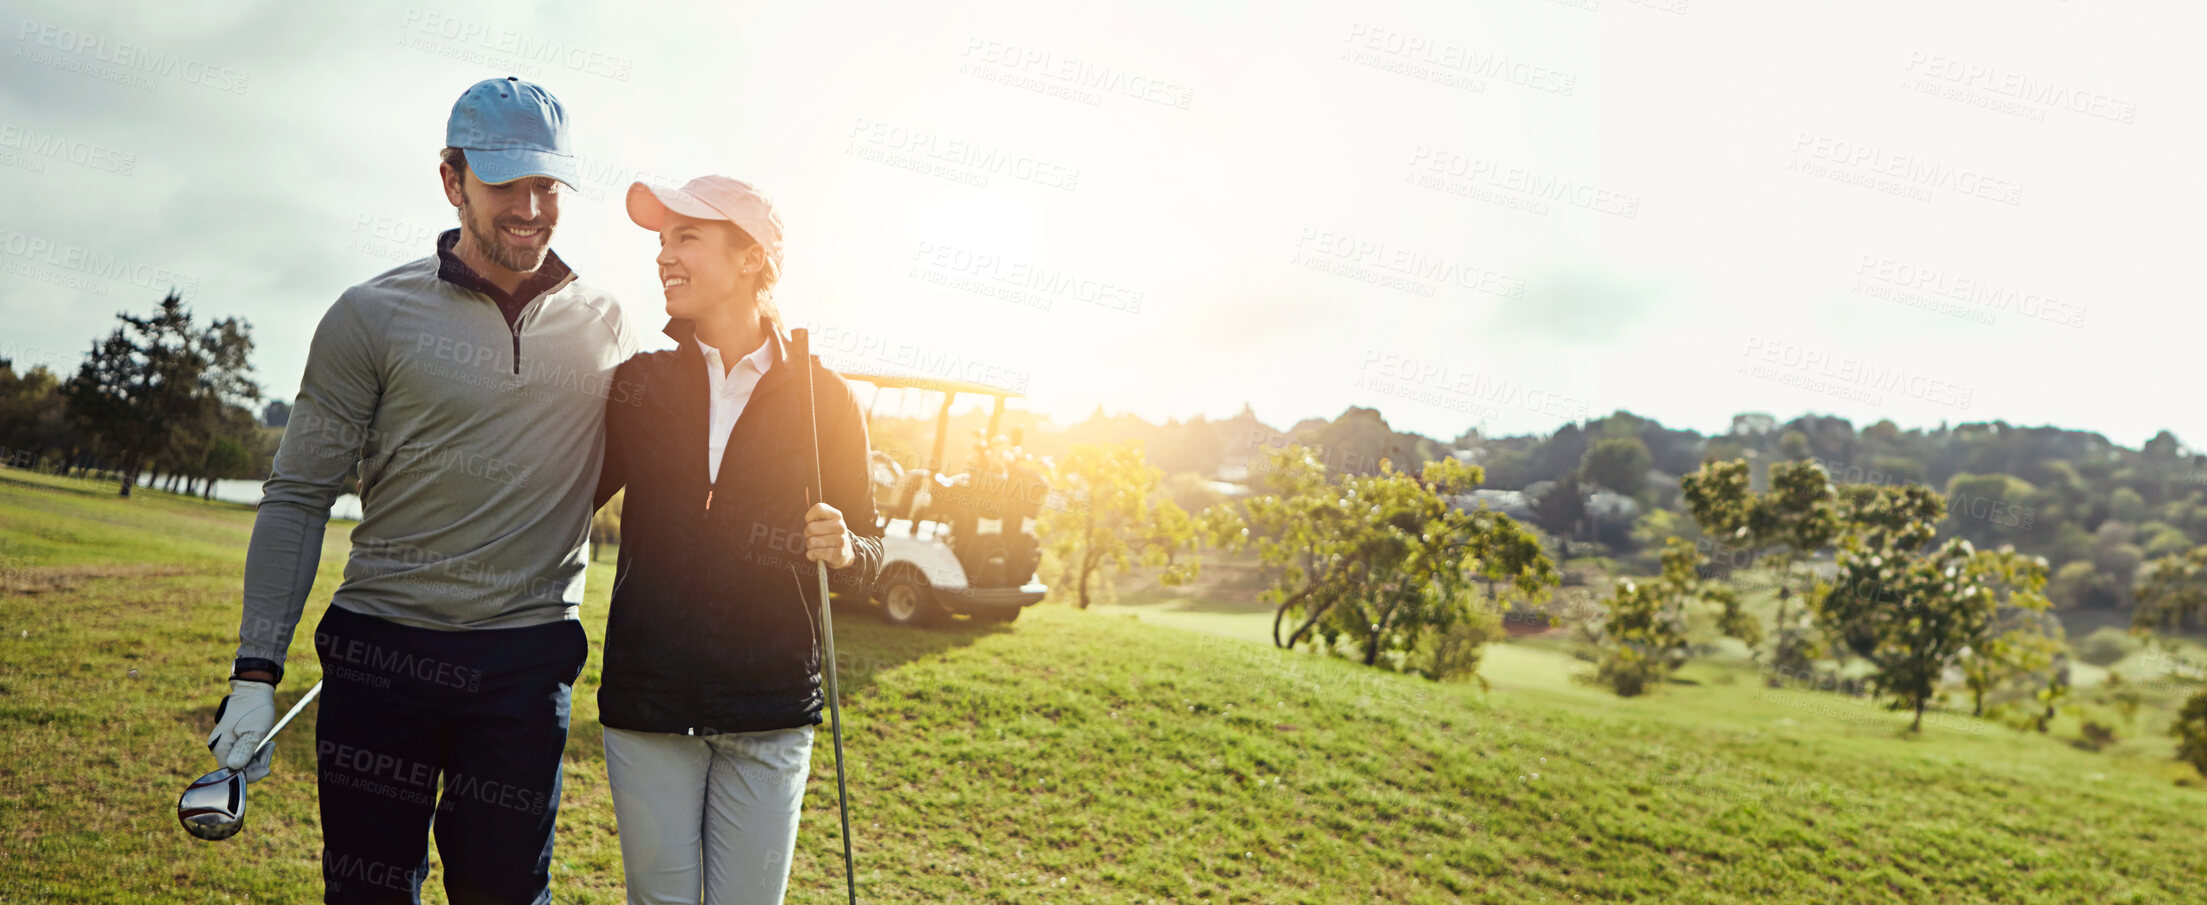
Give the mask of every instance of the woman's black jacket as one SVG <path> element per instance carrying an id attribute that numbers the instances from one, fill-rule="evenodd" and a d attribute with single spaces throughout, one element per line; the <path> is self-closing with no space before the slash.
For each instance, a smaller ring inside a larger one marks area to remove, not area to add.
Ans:
<path id="1" fill-rule="evenodd" d="M 625 486 L 620 544 L 605 641 L 599 704 L 604 726 L 640 731 L 690 733 L 761 731 L 819 724 L 824 704 L 816 616 L 818 589 L 817 566 L 803 556 L 803 517 L 814 478 L 803 379 L 779 330 L 770 330 L 774 358 L 733 427 L 715 482 L 707 479 L 708 388 L 705 362 L 690 321 L 675 318 L 664 331 L 679 342 L 678 349 L 638 354 L 621 365 L 608 392 L 604 465 L 596 496 L 598 506 Z M 857 562 L 829 572 L 832 591 L 862 595 L 880 571 L 883 553 L 868 470 L 868 441 L 864 414 L 847 382 L 812 358 L 820 472 L 827 503 L 840 511 L 854 538 Z"/>

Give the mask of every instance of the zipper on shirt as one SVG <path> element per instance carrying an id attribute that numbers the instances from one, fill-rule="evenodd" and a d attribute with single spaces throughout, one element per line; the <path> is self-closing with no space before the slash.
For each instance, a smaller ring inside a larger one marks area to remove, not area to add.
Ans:
<path id="1" fill-rule="evenodd" d="M 541 292 L 527 303 L 515 317 L 510 325 L 513 355 L 513 372 L 517 377 L 520 373 L 521 351 L 521 336 L 523 325 L 533 309 L 539 307 L 543 302 L 544 298 L 557 289 L 553 288 Z"/>
<path id="2" fill-rule="evenodd" d="M 709 488 L 705 499 L 704 512 L 702 518 L 706 519 L 710 519 L 710 509 L 714 493 L 713 489 Z"/>

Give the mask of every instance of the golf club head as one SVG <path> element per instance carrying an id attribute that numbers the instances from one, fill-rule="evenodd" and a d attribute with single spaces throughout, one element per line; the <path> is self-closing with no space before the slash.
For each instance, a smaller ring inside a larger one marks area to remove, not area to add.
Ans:
<path id="1" fill-rule="evenodd" d="M 178 805 L 178 819 L 189 833 L 202 840 L 217 841 L 235 835 L 243 826 L 247 785 L 242 775 L 226 767 L 204 775 L 190 784 L 180 797 Z"/>

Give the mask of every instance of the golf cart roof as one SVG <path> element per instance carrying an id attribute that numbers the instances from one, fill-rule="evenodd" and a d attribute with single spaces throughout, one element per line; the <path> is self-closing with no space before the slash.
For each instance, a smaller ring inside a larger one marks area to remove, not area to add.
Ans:
<path id="1" fill-rule="evenodd" d="M 909 388 L 956 393 L 970 393 L 1009 398 L 1023 398 L 1023 393 L 1009 389 L 971 382 L 920 375 L 838 372 L 843 377 L 849 380 L 861 381 L 885 388 Z"/>

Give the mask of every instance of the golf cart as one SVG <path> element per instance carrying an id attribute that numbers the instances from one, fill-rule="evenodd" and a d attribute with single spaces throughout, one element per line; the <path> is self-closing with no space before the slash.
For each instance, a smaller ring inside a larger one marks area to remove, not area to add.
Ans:
<path id="1" fill-rule="evenodd" d="M 884 564 L 872 591 L 890 622 L 901 625 L 936 623 L 955 613 L 993 622 L 1012 622 L 1023 608 L 1044 599 L 1047 588 L 1034 577 L 1042 554 L 1034 528 L 1049 490 L 1043 470 L 1031 457 L 1018 454 L 1009 439 L 996 434 L 1009 398 L 1018 397 L 1015 391 L 976 383 L 903 375 L 842 372 L 842 377 L 876 387 L 868 406 L 869 434 L 880 437 L 871 420 L 882 389 L 898 389 L 900 404 L 913 390 L 935 413 L 935 431 L 926 467 L 907 470 L 892 454 L 875 448 L 869 464 L 884 547 Z M 961 393 L 990 396 L 995 404 L 964 473 L 942 474 L 952 404 Z"/>

